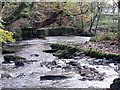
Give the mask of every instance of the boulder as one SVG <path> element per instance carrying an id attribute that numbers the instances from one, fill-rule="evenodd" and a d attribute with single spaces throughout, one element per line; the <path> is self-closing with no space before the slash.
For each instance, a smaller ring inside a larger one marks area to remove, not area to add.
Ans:
<path id="1" fill-rule="evenodd" d="M 8 54 L 15 53 L 15 51 L 14 50 L 4 49 L 3 51 L 2 49 L 2 54 Z"/>
<path id="2" fill-rule="evenodd" d="M 15 56 L 11 55 L 6 55 L 3 57 L 6 62 L 9 63 L 11 62 L 9 61 L 15 61 Z"/>
<path id="3" fill-rule="evenodd" d="M 115 90 L 120 90 L 120 78 L 115 78 L 117 79 L 114 79 L 112 84 L 110 85 L 110 89 Z"/>
<path id="4" fill-rule="evenodd" d="M 5 55 L 4 58 L 5 61 L 9 63 L 11 62 L 9 61 L 15 61 L 20 60 L 25 61 L 26 59 L 26 58 L 14 55 Z"/>
<path id="5" fill-rule="evenodd" d="M 42 76 L 41 75 L 40 80 L 56 80 L 67 79 L 69 77 L 62 75 L 44 75 L 46 76 Z"/>

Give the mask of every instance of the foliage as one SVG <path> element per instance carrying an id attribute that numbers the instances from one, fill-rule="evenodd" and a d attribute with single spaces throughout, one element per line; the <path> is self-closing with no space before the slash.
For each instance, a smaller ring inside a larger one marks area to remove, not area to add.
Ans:
<path id="1" fill-rule="evenodd" d="M 18 41 L 18 40 L 22 40 L 22 33 L 21 29 L 17 28 L 13 28 L 14 35 L 13 35 L 15 40 Z"/>
<path id="2" fill-rule="evenodd" d="M 2 29 L 0 27 L 0 42 L 7 43 L 5 42 L 10 41 L 14 42 L 15 40 L 13 38 L 13 33 Z"/>
<path id="3" fill-rule="evenodd" d="M 105 40 L 113 40 L 117 38 L 117 33 L 109 32 L 101 34 L 96 34 L 95 36 L 91 37 L 90 41 L 97 42 Z"/>

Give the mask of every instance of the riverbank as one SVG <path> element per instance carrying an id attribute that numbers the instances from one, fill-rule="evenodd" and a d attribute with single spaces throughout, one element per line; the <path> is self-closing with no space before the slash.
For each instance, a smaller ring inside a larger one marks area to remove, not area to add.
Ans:
<path id="1" fill-rule="evenodd" d="M 112 54 L 120 54 L 120 49 L 118 49 L 117 45 L 117 41 L 102 41 L 100 42 L 87 42 L 83 44 L 82 43 L 83 48 L 94 48 L 92 49 L 97 50 L 105 53 Z"/>

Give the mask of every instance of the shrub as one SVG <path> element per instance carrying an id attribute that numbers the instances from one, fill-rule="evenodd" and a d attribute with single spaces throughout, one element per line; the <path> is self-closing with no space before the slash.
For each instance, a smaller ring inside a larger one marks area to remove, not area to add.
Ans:
<path id="1" fill-rule="evenodd" d="M 98 34 L 92 37 L 91 37 L 90 41 L 95 42 L 97 42 L 107 40 L 113 40 L 117 38 L 117 33 L 109 32 L 106 33 Z"/>

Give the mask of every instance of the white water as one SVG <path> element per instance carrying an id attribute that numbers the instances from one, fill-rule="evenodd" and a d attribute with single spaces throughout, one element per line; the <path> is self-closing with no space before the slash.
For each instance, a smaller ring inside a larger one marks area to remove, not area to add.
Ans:
<path id="1" fill-rule="evenodd" d="M 89 38 L 81 37 L 62 37 L 58 36 L 60 37 L 48 37 L 47 40 L 42 40 L 38 39 L 23 41 L 19 44 L 32 44 L 29 46 L 27 46 L 21 50 L 22 51 L 16 53 L 16 55 L 22 56 L 26 58 L 28 60 L 36 60 L 39 62 L 34 62 L 29 64 L 25 64 L 25 66 L 23 67 L 16 68 L 12 69 L 14 66 L 14 64 L 4 65 L 0 64 L 2 69 L 0 69 L 1 71 L 1 73 L 6 72 L 7 72 L 13 75 L 13 78 L 0 78 L 1 85 L 0 86 L 1 87 L 15 87 L 19 88 L 24 87 L 38 87 L 36 88 L 45 87 L 57 87 L 62 88 L 60 87 L 75 88 L 87 88 L 91 87 L 98 88 L 109 88 L 110 85 L 114 79 L 118 77 L 118 74 L 114 69 L 117 67 L 113 65 L 115 64 L 108 65 L 110 66 L 94 65 L 94 66 L 89 64 L 88 61 L 91 59 L 84 58 L 77 60 L 82 64 L 80 65 L 85 65 L 87 66 L 96 68 L 99 72 L 103 73 L 104 72 L 106 73 L 105 78 L 103 81 L 82 81 L 78 79 L 80 79 L 80 75 L 73 72 L 69 72 L 72 77 L 72 78 L 62 80 L 58 80 L 52 81 L 53 80 L 42 81 L 40 80 L 40 76 L 48 74 L 55 73 L 62 74 L 63 72 L 64 71 L 60 69 L 54 70 L 49 69 L 46 67 L 41 67 L 40 64 L 43 61 L 52 61 L 58 58 L 55 57 L 51 54 L 46 53 L 42 52 L 43 50 L 50 49 L 49 44 L 47 43 L 58 42 L 66 42 L 64 41 L 79 43 L 87 41 L 89 41 Z M 40 56 L 38 57 L 34 57 L 36 56 L 31 57 L 30 55 L 32 54 L 37 54 Z M 20 77 L 16 78 L 16 76 L 21 75 L 19 74 L 24 73 L 24 77 Z M 61 65 L 65 63 L 62 63 L 59 59 Z M 1 58 L 0 57 L 1 61 L 3 60 L 2 56 Z M 69 60 L 71 60 L 70 58 Z"/>

